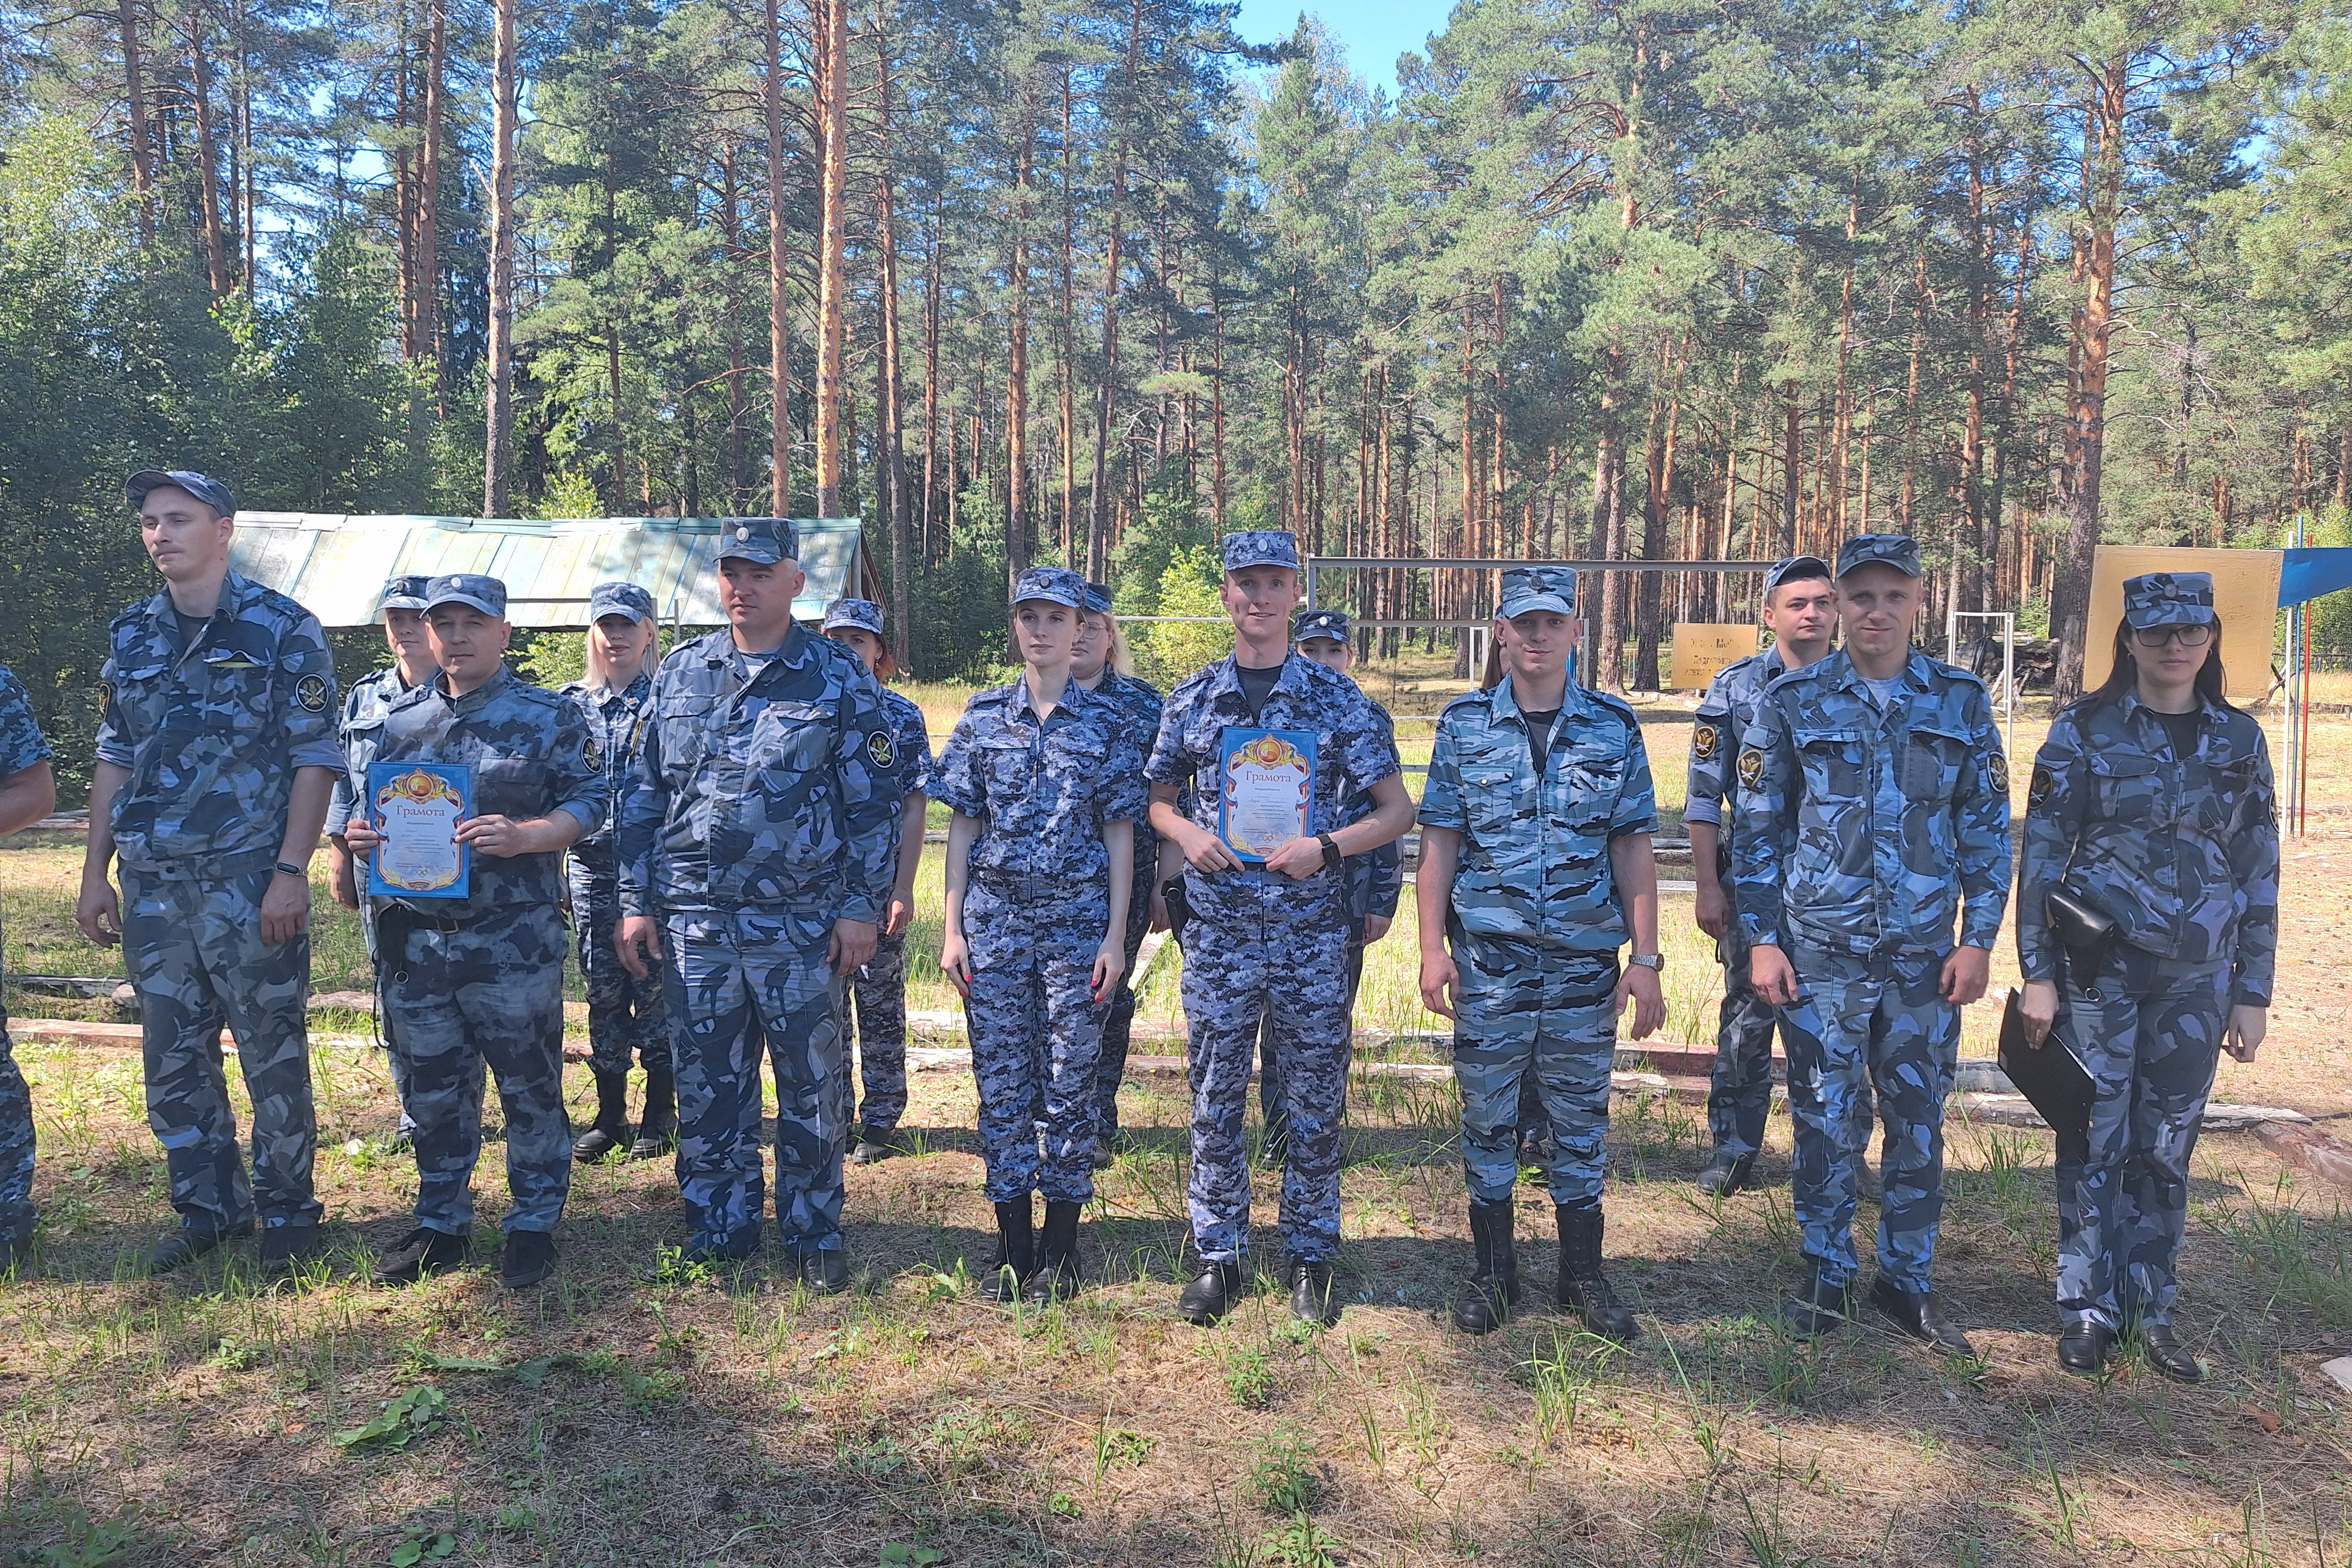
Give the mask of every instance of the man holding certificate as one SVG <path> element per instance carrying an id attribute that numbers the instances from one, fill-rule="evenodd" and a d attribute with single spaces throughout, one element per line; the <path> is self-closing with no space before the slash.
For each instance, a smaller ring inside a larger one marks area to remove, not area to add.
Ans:
<path id="1" fill-rule="evenodd" d="M 1215 1322 L 1244 1292 L 1251 1188 L 1242 1128 L 1260 1020 L 1270 1016 L 1286 1046 L 1284 1107 L 1289 1129 L 1280 1210 L 1293 1313 L 1306 1321 L 1336 1322 L 1330 1272 L 1339 1237 L 1339 1142 L 1349 1047 L 1349 910 L 1345 860 L 1395 840 L 1413 816 L 1391 739 L 1372 705 L 1347 678 L 1293 653 L 1288 634 L 1300 581 L 1295 538 L 1288 531 L 1254 531 L 1224 537 L 1223 602 L 1234 621 L 1236 652 L 1180 684 L 1168 699 L 1149 766 L 1151 826 L 1184 856 L 1189 909 L 1182 983 L 1193 1105 L 1189 1209 L 1203 1270 L 1182 1292 L 1179 1311 L 1189 1322 Z M 1349 821 L 1345 805 L 1360 791 L 1370 791 L 1374 809 Z M 1177 804 L 1186 782 L 1193 785 L 1190 816 Z"/>
<path id="2" fill-rule="evenodd" d="M 464 1263 L 473 1216 L 472 1175 L 480 1152 L 483 1068 L 494 1074 L 504 1110 L 511 1206 L 502 1221 L 501 1283 L 517 1289 L 543 1280 L 557 1262 L 552 1236 L 569 1191 L 572 1133 L 562 1100 L 562 995 L 565 935 L 559 902 L 562 852 L 608 815 L 608 789 L 586 721 L 575 703 L 519 679 L 502 663 L 511 636 L 503 583 L 488 576 L 453 574 L 430 580 L 425 618 L 438 678 L 401 695 L 387 707 L 373 763 L 352 782 L 361 806 L 344 830 L 352 853 L 369 857 L 383 994 L 394 1022 L 393 1048 L 404 1054 L 419 1182 L 415 1227 L 379 1260 L 378 1282 L 399 1287 Z"/>

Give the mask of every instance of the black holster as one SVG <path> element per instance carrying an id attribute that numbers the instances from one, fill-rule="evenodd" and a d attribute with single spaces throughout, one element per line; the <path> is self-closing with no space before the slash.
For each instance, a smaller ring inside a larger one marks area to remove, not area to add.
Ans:
<path id="1" fill-rule="evenodd" d="M 2067 955 L 2070 973 L 2078 988 L 2093 994 L 2119 938 L 2116 920 L 2095 907 L 2062 889 L 2047 895 L 2045 910 L 2050 927 Z"/>
<path id="2" fill-rule="evenodd" d="M 1167 911 L 1169 931 L 1171 936 L 1181 941 L 1183 930 L 1192 917 L 1184 876 L 1180 874 L 1162 884 L 1161 892 Z"/>

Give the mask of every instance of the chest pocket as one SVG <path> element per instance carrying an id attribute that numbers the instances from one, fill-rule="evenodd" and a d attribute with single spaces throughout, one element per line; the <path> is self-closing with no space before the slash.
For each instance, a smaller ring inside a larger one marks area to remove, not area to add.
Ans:
<path id="1" fill-rule="evenodd" d="M 1549 808 L 1558 821 L 1581 833 L 1602 829 L 1614 814 L 1623 780 L 1626 758 L 1593 750 L 1571 748 L 1551 753 L 1544 785 Z"/>
<path id="2" fill-rule="evenodd" d="M 1002 733 L 988 735 L 974 742 L 974 770 L 991 811 L 1000 814 L 1019 809 L 1032 794 L 1035 773 L 1035 762 L 1026 740 L 1020 736 Z"/>
<path id="3" fill-rule="evenodd" d="M 1904 741 L 1900 786 L 1907 802 L 1946 805 L 1953 798 L 1965 769 L 1976 765 L 1973 744 L 1967 735 L 1956 731 L 1916 727 L 1908 731 Z"/>
<path id="4" fill-rule="evenodd" d="M 762 773 L 781 777 L 803 774 L 822 770 L 830 759 L 833 735 L 830 709 L 822 704 L 794 701 L 780 701 L 768 703 L 753 720 L 750 763 Z"/>
<path id="5" fill-rule="evenodd" d="M 504 816 L 520 822 L 541 816 L 551 804 L 548 799 L 548 770 L 544 759 L 524 756 L 486 756 L 477 761 L 473 810 L 477 816 Z"/>
<path id="6" fill-rule="evenodd" d="M 2155 819 L 2164 793 L 2158 762 L 2138 752 L 2091 752 L 2089 758 L 2093 778 L 2095 810 L 2100 818 L 2130 823 Z"/>
<path id="7" fill-rule="evenodd" d="M 1828 805 L 1859 805 L 1866 796 L 1863 743 L 1858 729 L 1799 729 L 1790 731 L 1809 796 Z M 1734 759 L 1736 777 L 1741 760 Z M 1740 784 L 1749 782 L 1740 775 Z"/>
<path id="8" fill-rule="evenodd" d="M 2255 757 L 2250 755 L 2241 759 L 2211 763 L 2205 767 L 2207 786 L 2200 794 L 2198 815 L 2200 825 L 2218 837 L 2230 837 L 2249 823 L 2258 819 L 2259 784 Z"/>
<path id="9" fill-rule="evenodd" d="M 1473 755 L 1465 755 L 1458 763 L 1466 816 L 1475 833 L 1489 840 L 1488 847 L 1496 847 L 1492 840 L 1515 829 L 1523 813 L 1521 773 L 1515 760 L 1501 752 L 1504 745 L 1515 746 L 1524 755 L 1527 742 L 1517 731 L 1499 732 L 1496 743 Z"/>

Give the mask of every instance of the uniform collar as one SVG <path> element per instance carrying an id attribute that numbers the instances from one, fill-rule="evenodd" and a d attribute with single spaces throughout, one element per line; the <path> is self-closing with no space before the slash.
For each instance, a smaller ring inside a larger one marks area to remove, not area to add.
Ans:
<path id="1" fill-rule="evenodd" d="M 1496 719 L 1523 720 L 1523 711 L 1512 689 L 1511 677 L 1507 673 L 1488 694 L 1491 710 Z M 1571 678 L 1566 682 L 1562 696 L 1561 714 L 1563 718 L 1571 713 L 1582 713 L 1589 705 L 1578 682 Z"/>
<path id="2" fill-rule="evenodd" d="M 1301 668 L 1311 663 L 1294 653 L 1287 653 L 1268 699 L 1277 693 L 1286 693 L 1294 697 L 1306 697 L 1309 691 L 1310 678 L 1304 674 Z M 1213 698 L 1229 693 L 1238 697 L 1242 694 L 1237 657 L 1230 656 L 1216 667 L 1217 672 L 1211 684 L 1210 693 Z"/>
<path id="3" fill-rule="evenodd" d="M 1859 693 L 1868 693 L 1868 684 L 1852 662 L 1845 648 L 1841 647 L 1822 661 L 1823 679 L 1835 686 Z M 1928 671 L 1927 656 L 1916 647 L 1911 650 L 1898 677 L 1906 690 L 1922 691 L 1928 689 Z"/>
<path id="4" fill-rule="evenodd" d="M 1092 704 L 1107 700 L 1100 690 L 1089 691 L 1073 679 L 1066 686 L 1061 699 L 1046 716 L 1047 721 L 1056 716 L 1083 718 Z M 1033 722 L 1039 722 L 1033 708 L 1025 669 L 1006 690 L 1007 716 Z"/>
<path id="5" fill-rule="evenodd" d="M 437 673 L 430 688 L 438 699 L 447 704 L 458 717 L 470 717 L 520 679 L 511 669 L 503 666 L 492 679 L 460 697 L 451 697 L 446 685 L 446 676 Z"/>
<path id="6" fill-rule="evenodd" d="M 803 668 L 808 658 L 812 644 L 816 640 L 796 620 L 791 626 L 784 640 L 764 664 L 781 664 L 795 669 Z M 730 664 L 747 668 L 746 658 L 734 643 L 730 628 L 711 634 L 710 643 L 705 654 L 706 662 L 714 666 Z"/>
<path id="7" fill-rule="evenodd" d="M 2168 716 L 2149 707 L 2137 696 L 2136 684 L 2125 688 L 2117 706 L 2126 718 L 2144 711 L 2152 719 L 2160 721 Z M 2209 731 L 2221 730 L 2225 721 L 2221 710 L 2200 693 L 2198 697 L 2198 708 L 2192 710 L 2200 721 L 2200 728 Z"/>
<path id="8" fill-rule="evenodd" d="M 607 687 L 593 686 L 585 680 L 570 683 L 564 689 L 564 695 L 584 696 L 595 700 L 600 705 L 619 700 L 642 700 L 650 693 L 651 671 L 641 667 L 639 672 L 626 687 L 616 691 Z"/>
<path id="9" fill-rule="evenodd" d="M 226 576 L 217 606 L 204 624 L 205 627 L 240 616 L 257 592 L 257 585 L 232 569 Z M 177 614 L 168 589 L 152 595 L 145 606 L 145 619 L 151 635 L 167 641 L 177 635 Z"/>

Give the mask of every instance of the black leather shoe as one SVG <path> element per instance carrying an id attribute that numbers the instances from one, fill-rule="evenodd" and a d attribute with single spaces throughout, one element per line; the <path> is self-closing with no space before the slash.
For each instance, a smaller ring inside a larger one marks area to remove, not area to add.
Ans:
<path id="1" fill-rule="evenodd" d="M 1558 1286 L 1558 1304 L 1574 1310 L 1590 1331 L 1622 1344 L 1639 1336 L 1639 1328 L 1631 1312 L 1619 1302 L 1602 1269 L 1603 1215 L 1598 1203 L 1589 1206 L 1555 1205 L 1560 1242 L 1560 1261 Z"/>
<path id="2" fill-rule="evenodd" d="M 2139 1336 L 2142 1355 L 2153 1370 L 2169 1381 L 2185 1384 L 2196 1384 L 2204 1381 L 2204 1370 L 2196 1357 L 2178 1342 L 2171 1326 L 2167 1323 L 2151 1323 L 2141 1326 Z"/>
<path id="3" fill-rule="evenodd" d="M 698 1237 L 691 1239 L 681 1251 L 686 1263 L 721 1267 L 745 1261 L 756 1256 L 761 1245 L 763 1232 L 755 1225 L 738 1234 L 712 1243 Z"/>
<path id="4" fill-rule="evenodd" d="M 1335 1326 L 1341 1316 L 1341 1305 L 1335 1296 L 1332 1268 L 1328 1261 L 1294 1258 L 1289 1259 L 1285 1275 L 1290 1290 L 1290 1307 L 1294 1319 L 1328 1328 Z"/>
<path id="5" fill-rule="evenodd" d="M 1183 1321 L 1200 1326 L 1213 1325 L 1227 1314 L 1246 1292 L 1247 1277 L 1243 1265 L 1237 1262 L 1207 1263 L 1202 1272 L 1185 1288 L 1179 1298 L 1178 1313 Z"/>
<path id="6" fill-rule="evenodd" d="M 849 1288 L 849 1277 L 845 1252 L 840 1248 L 803 1252 L 799 1257 L 799 1276 L 802 1286 L 811 1294 L 826 1295 L 842 1293 Z"/>
<path id="7" fill-rule="evenodd" d="M 378 1285 L 396 1288 L 413 1285 L 427 1276 L 444 1272 L 464 1265 L 468 1252 L 468 1236 L 449 1234 L 420 1226 L 409 1233 L 381 1257 L 374 1279 Z"/>
<path id="8" fill-rule="evenodd" d="M 500 1254 L 500 1284 L 508 1289 L 519 1289 L 536 1285 L 549 1277 L 555 1269 L 559 1256 L 551 1233 L 533 1230 L 518 1230 L 506 1234 Z"/>
<path id="9" fill-rule="evenodd" d="M 1453 1314 L 1455 1326 L 1466 1334 L 1482 1335 L 1504 1325 L 1519 1299 L 1520 1292 L 1514 1242 L 1515 1205 L 1508 1201 L 1492 1204 L 1472 1203 L 1469 1214 L 1476 1264 L 1464 1294 L 1456 1301 Z"/>
<path id="10" fill-rule="evenodd" d="M 890 1142 L 891 1129 L 868 1130 L 846 1155 L 849 1163 L 863 1165 L 877 1163 L 898 1152 Z"/>
<path id="11" fill-rule="evenodd" d="M 0 1274 L 22 1269 L 29 1263 L 36 1247 L 35 1234 L 29 1230 L 20 1234 L 0 1237 Z"/>
<path id="12" fill-rule="evenodd" d="M 1964 1333 L 1944 1318 L 1931 1292 L 1906 1292 L 1883 1278 L 1874 1279 L 1868 1299 L 1873 1308 L 1908 1336 L 1932 1345 L 1944 1353 L 1971 1356 L 1976 1352 Z"/>
<path id="13" fill-rule="evenodd" d="M 1748 1187 L 1755 1157 L 1752 1152 L 1734 1155 L 1717 1150 L 1696 1179 L 1697 1187 L 1706 1195 L 1718 1197 L 1728 1196 Z"/>
<path id="14" fill-rule="evenodd" d="M 1843 1328 L 1850 1318 L 1849 1292 L 1846 1286 L 1830 1284 L 1815 1270 L 1809 1273 L 1805 1285 L 1797 1295 L 1784 1303 L 1784 1319 L 1790 1331 L 1801 1340 L 1811 1340 Z"/>
<path id="15" fill-rule="evenodd" d="M 297 1265 L 319 1251 L 320 1243 L 319 1227 L 315 1225 L 298 1225 L 267 1227 L 262 1231 L 257 1249 L 257 1261 L 265 1269 L 278 1272 L 290 1272 Z"/>
<path id="16" fill-rule="evenodd" d="M 253 1235 L 254 1226 L 249 1222 L 220 1229 L 184 1227 L 164 1237 L 152 1251 L 145 1265 L 148 1274 L 160 1276 L 211 1253 L 235 1239 Z"/>
<path id="17" fill-rule="evenodd" d="M 2116 1342 L 2115 1332 L 2103 1323 L 2094 1321 L 2078 1321 L 2068 1323 L 2057 1341 L 2056 1356 L 2062 1369 L 2075 1375 L 2096 1376 L 2105 1370 L 2113 1357 Z"/>

